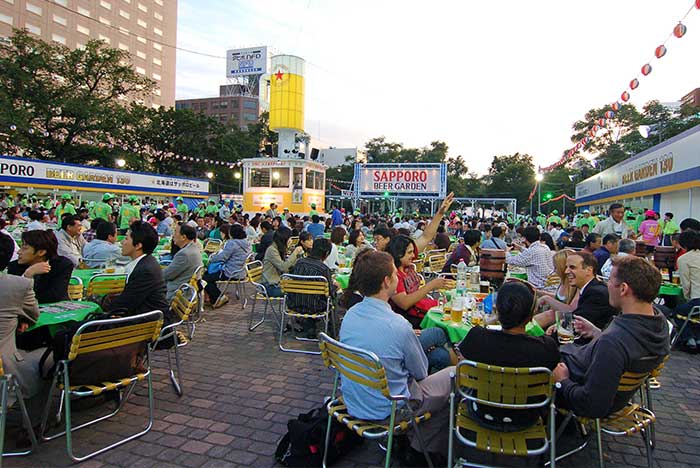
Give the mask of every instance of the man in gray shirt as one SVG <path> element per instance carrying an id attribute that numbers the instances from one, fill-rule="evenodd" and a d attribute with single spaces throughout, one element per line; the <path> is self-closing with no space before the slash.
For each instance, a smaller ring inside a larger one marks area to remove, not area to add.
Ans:
<path id="1" fill-rule="evenodd" d="M 196 238 L 196 230 L 191 225 L 181 223 L 175 226 L 175 230 L 173 236 L 173 241 L 180 249 L 173 257 L 171 264 L 163 270 L 163 275 L 167 286 L 166 299 L 169 303 L 181 285 L 188 283 L 197 268 L 203 265 L 201 253 Z"/>

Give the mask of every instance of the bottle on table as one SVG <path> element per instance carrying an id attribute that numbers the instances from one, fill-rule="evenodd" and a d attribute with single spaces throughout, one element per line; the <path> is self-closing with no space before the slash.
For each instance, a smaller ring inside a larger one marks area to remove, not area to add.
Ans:
<path id="1" fill-rule="evenodd" d="M 457 266 L 456 291 L 456 295 L 462 297 L 466 295 L 467 288 L 468 274 L 468 268 L 462 257 Z"/>

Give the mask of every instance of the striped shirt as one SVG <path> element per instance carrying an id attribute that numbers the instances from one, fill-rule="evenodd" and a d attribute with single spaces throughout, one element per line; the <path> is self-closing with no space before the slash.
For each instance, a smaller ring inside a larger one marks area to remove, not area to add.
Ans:
<path id="1" fill-rule="evenodd" d="M 531 244 L 527 249 L 515 256 L 509 255 L 506 256 L 506 263 L 510 265 L 525 267 L 529 282 L 539 289 L 544 287 L 547 277 L 554 271 L 552 251 L 543 243 L 538 241 Z"/>

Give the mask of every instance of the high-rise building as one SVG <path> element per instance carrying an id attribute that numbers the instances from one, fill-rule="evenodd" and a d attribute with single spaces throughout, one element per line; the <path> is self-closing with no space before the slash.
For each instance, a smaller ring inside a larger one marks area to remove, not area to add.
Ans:
<path id="1" fill-rule="evenodd" d="M 687 106 L 696 107 L 700 107 L 700 88 L 696 88 L 681 98 L 682 105 Z"/>
<path id="2" fill-rule="evenodd" d="M 24 29 L 46 41 L 54 41 L 65 45 L 72 49 L 84 46 L 89 39 L 103 39 L 109 46 L 130 52 L 135 71 L 154 80 L 157 86 L 152 95 L 145 99 L 145 105 L 173 107 L 175 100 L 176 51 L 173 46 L 176 42 L 177 14 L 177 0 L 0 0 L 0 37 L 5 38 L 12 34 L 12 28 Z"/>
<path id="3" fill-rule="evenodd" d="M 220 88 L 220 97 L 214 97 L 176 100 L 176 109 L 189 109 L 195 112 L 204 114 L 217 120 L 222 123 L 228 123 L 230 120 L 240 128 L 246 128 L 250 124 L 255 123 L 258 119 L 260 111 L 259 98 L 246 89 L 239 88 L 238 85 L 222 85 Z"/>

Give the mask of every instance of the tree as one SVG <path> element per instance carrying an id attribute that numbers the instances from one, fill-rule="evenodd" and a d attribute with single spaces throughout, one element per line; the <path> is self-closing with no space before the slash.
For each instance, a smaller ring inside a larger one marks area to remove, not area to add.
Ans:
<path id="1" fill-rule="evenodd" d="M 487 196 L 497 198 L 516 198 L 519 206 L 523 206 L 527 202 L 527 198 L 535 183 L 534 176 L 534 166 L 531 155 L 516 153 L 511 155 L 494 156 L 488 174 L 489 182 L 486 193 Z"/>
<path id="2" fill-rule="evenodd" d="M 80 163 L 97 163 L 109 166 L 113 165 L 114 142 L 120 139 L 124 122 L 128 115 L 125 103 L 143 98 L 151 92 L 155 85 L 153 81 L 138 74 L 132 68 L 128 52 L 106 47 L 103 41 L 90 40 L 84 48 L 72 50 L 60 44 L 45 42 L 31 36 L 25 31 L 15 30 L 9 42 L 0 43 L 0 129 L 16 128 L 1 149 L 7 152 L 24 153 L 34 157 Z"/>

